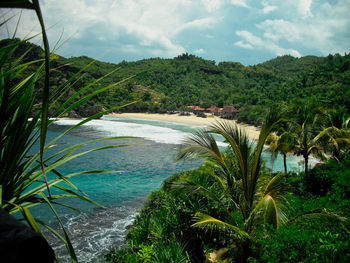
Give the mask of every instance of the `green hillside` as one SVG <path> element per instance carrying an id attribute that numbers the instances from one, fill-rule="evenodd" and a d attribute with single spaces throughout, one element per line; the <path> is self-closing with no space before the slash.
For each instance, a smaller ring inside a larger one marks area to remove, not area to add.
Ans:
<path id="1" fill-rule="evenodd" d="M 307 56 L 299 58 L 295 58 L 291 56 L 282 56 L 254 66 L 245 66 L 236 62 L 221 62 L 217 64 L 213 61 L 206 60 L 187 53 L 171 59 L 152 58 L 133 62 L 123 62 L 115 64 L 97 61 L 84 70 L 84 75 L 74 84 L 73 89 L 77 90 L 85 84 L 102 77 L 106 76 L 95 85 L 91 86 L 88 92 L 126 78 L 132 77 L 119 86 L 100 94 L 88 102 L 76 112 L 80 115 L 86 115 L 97 110 L 127 103 L 139 99 L 139 102 L 122 110 L 127 111 L 139 111 L 162 112 L 182 109 L 187 105 L 198 105 L 202 107 L 233 105 L 240 110 L 238 117 L 239 121 L 258 124 L 268 106 L 309 98 L 314 96 L 328 106 L 337 107 L 345 107 L 350 113 L 350 55 L 330 55 L 326 57 Z M 94 60 L 85 56 L 68 58 L 56 56 L 52 63 L 51 85 L 53 90 L 60 83 L 64 81 Z M 41 48 L 27 42 L 18 52 L 17 57 L 25 50 L 33 48 L 27 55 L 27 59 L 36 59 L 42 55 Z M 4 44 L 8 40 L 1 40 L 0 45 Z"/>

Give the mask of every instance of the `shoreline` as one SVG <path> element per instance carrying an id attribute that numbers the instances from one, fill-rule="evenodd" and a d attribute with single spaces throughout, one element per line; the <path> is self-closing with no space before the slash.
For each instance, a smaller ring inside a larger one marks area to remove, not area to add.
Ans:
<path id="1" fill-rule="evenodd" d="M 213 123 L 219 120 L 224 120 L 215 116 L 208 116 L 207 118 L 203 118 L 192 115 L 188 116 L 181 116 L 177 114 L 170 114 L 148 113 L 111 113 L 106 116 L 122 117 L 129 118 L 145 119 L 170 122 L 191 126 L 208 126 Z M 232 120 L 237 126 L 244 129 L 247 134 L 249 138 L 256 141 L 259 138 L 260 130 L 254 126 L 245 124 L 239 124 L 234 120 Z"/>

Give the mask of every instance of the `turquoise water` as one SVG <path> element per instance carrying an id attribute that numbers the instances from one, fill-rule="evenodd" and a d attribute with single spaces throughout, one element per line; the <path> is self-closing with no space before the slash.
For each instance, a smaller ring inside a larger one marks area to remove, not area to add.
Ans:
<path id="1" fill-rule="evenodd" d="M 110 145 L 127 144 L 134 145 L 129 147 L 115 148 L 92 153 L 71 161 L 58 169 L 63 174 L 86 170 L 94 170 L 98 169 L 126 171 L 118 174 L 102 174 L 80 175 L 70 180 L 93 200 L 103 205 L 106 208 L 100 208 L 85 202 L 70 199 L 66 202 L 78 208 L 84 213 L 80 214 L 70 210 L 59 208 L 58 209 L 64 220 L 77 253 L 80 262 L 94 262 L 112 247 L 118 248 L 122 246 L 127 230 L 127 226 L 131 224 L 143 204 L 152 190 L 159 189 L 164 179 L 175 173 L 195 168 L 199 166 L 202 162 L 174 162 L 177 148 L 183 139 L 199 127 L 191 127 L 167 122 L 105 116 L 102 120 L 95 120 L 77 129 L 58 142 L 56 147 L 49 150 L 53 152 L 71 145 L 88 140 L 113 136 L 136 136 L 141 137 L 145 139 L 127 139 L 99 142 L 92 145 L 84 146 L 83 150 Z M 72 120 L 60 120 L 50 128 L 47 139 L 53 138 L 79 121 Z M 44 206 L 36 209 L 35 213 L 55 226 L 55 222 Z M 65 255 L 65 249 L 62 244 L 51 239 L 51 243 L 59 255 Z M 289 169 L 301 169 L 298 165 L 300 158 L 293 157 L 288 160 Z M 274 171 L 283 170 L 282 159 L 277 159 L 273 167 Z M 264 159 L 269 160 L 269 156 L 265 154 Z"/>

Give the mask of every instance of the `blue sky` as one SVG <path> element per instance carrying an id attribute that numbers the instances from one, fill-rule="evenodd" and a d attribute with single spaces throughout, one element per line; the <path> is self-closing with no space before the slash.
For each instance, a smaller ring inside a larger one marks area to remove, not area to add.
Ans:
<path id="1" fill-rule="evenodd" d="M 257 64 L 281 55 L 289 54 L 298 57 L 308 55 L 325 56 L 336 53 L 343 54 L 350 51 L 350 0 L 330 0 L 326 1 L 306 0 L 265 0 L 261 1 L 249 0 L 124 0 L 63 0 L 57 1 L 40 1 L 52 48 L 62 35 L 62 41 L 67 40 L 56 53 L 67 57 L 84 55 L 105 61 L 117 63 L 123 60 L 130 61 L 153 57 L 171 58 L 186 52 L 208 59 L 218 61 L 234 61 L 249 65 Z M 22 37 L 39 32 L 38 23 L 32 11 L 23 11 L 17 36 Z M 6 24 L 8 29 L 1 27 L 0 38 L 7 37 L 7 31 L 13 32 L 16 19 Z M 2 19 L 15 14 L 19 14 L 19 10 L 13 11 L 4 9 L 0 11 Z M 40 38 L 35 38 L 33 42 L 40 43 Z"/>

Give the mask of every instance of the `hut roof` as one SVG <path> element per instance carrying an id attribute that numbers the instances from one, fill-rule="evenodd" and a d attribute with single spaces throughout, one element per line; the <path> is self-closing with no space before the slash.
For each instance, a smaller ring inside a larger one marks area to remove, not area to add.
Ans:
<path id="1" fill-rule="evenodd" d="M 185 107 L 193 109 L 197 106 L 195 106 L 189 105 L 191 106 L 187 106 Z"/>
<path id="2" fill-rule="evenodd" d="M 205 109 L 198 106 L 194 106 L 196 107 L 192 110 L 200 111 L 204 111 Z"/>
<path id="3" fill-rule="evenodd" d="M 226 113 L 235 113 L 240 112 L 232 106 L 225 106 L 222 111 Z"/>
<path id="4" fill-rule="evenodd" d="M 219 108 L 215 106 L 212 106 L 209 108 L 206 109 L 209 110 L 211 112 L 217 112 Z"/>

